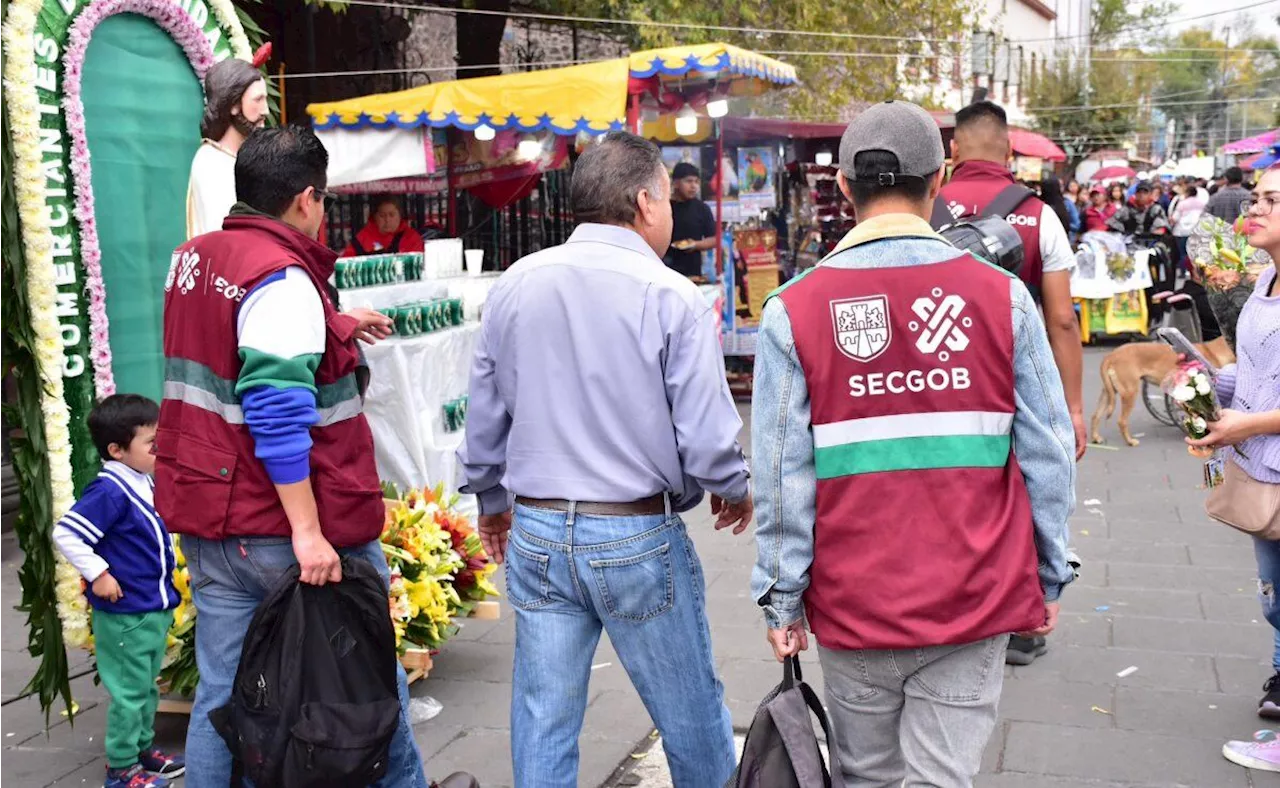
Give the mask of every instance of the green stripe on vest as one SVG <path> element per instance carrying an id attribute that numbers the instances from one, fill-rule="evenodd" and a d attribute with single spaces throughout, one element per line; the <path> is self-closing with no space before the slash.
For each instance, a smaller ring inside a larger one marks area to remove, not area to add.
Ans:
<path id="1" fill-rule="evenodd" d="M 189 388 L 198 389 L 211 395 L 220 403 L 239 406 L 240 402 L 235 381 L 219 376 L 208 367 L 195 361 L 179 358 L 167 358 L 165 364 L 165 382 L 180 383 Z M 359 397 L 358 385 L 354 374 L 349 374 L 336 381 L 316 387 L 318 409 L 332 408 Z M 267 380 L 257 380 L 254 385 L 271 385 Z"/>
<path id="2" fill-rule="evenodd" d="M 181 358 L 171 357 L 165 359 L 165 381 L 179 383 L 211 393 L 219 402 L 231 405 L 239 405 L 239 399 L 235 393 L 235 381 L 218 376 L 208 367 L 198 362 Z"/>
<path id="3" fill-rule="evenodd" d="M 847 476 L 881 472 L 972 467 L 1002 468 L 1007 462 L 1011 444 L 1010 435 L 991 436 L 985 435 L 952 435 L 893 439 L 863 442 L 815 449 L 815 466 L 817 479 L 831 479 Z"/>

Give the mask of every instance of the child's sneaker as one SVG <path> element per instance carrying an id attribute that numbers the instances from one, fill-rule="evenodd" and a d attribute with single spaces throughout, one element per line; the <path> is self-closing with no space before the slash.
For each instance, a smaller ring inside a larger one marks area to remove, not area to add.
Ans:
<path id="1" fill-rule="evenodd" d="M 108 767 L 104 784 L 104 788 L 169 788 L 170 784 L 166 778 L 148 773 L 140 762 L 124 769 L 112 769 Z"/>
<path id="2" fill-rule="evenodd" d="M 183 756 L 168 754 L 159 749 L 154 748 L 140 754 L 139 761 L 144 770 L 152 774 L 170 778 L 175 778 L 185 773 L 185 761 Z"/>
<path id="3" fill-rule="evenodd" d="M 1255 741 L 1229 741 L 1223 745 L 1222 752 L 1225 758 L 1234 763 L 1254 770 L 1272 772 L 1280 772 L 1280 740 L 1273 735 L 1268 737 L 1255 735 Z"/>

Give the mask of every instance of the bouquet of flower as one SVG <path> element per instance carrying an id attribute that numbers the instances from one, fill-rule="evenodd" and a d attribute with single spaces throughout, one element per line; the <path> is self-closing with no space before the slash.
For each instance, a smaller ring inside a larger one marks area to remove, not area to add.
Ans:
<path id="1" fill-rule="evenodd" d="M 479 601 L 499 594 L 489 579 L 496 568 L 485 553 L 477 535 L 463 515 L 456 511 L 457 494 L 444 498 L 442 486 L 432 490 L 410 490 L 403 499 L 388 502 L 382 543 L 392 574 L 389 604 L 400 654 L 411 647 L 436 650 L 459 630 L 454 618 L 468 614 Z"/>
<path id="2" fill-rule="evenodd" d="M 159 682 L 169 691 L 186 697 L 193 694 L 200 678 L 195 659 L 195 630 L 196 610 L 191 596 L 189 572 L 181 546 L 181 537 L 174 537 L 174 551 L 176 562 L 173 581 L 181 600 L 174 612 L 174 621 L 168 634 L 167 647 Z"/>
<path id="3" fill-rule="evenodd" d="M 1234 353 L 1236 325 L 1245 303 L 1253 293 L 1259 273 L 1272 263 L 1268 254 L 1250 246 L 1244 233 L 1242 219 L 1231 225 L 1217 217 L 1205 213 L 1188 240 L 1187 253 L 1201 272 L 1211 308 L 1227 343 Z"/>
<path id="4" fill-rule="evenodd" d="M 1180 426 L 1187 435 L 1198 440 L 1208 436 L 1208 424 L 1221 418 L 1221 409 L 1217 399 L 1210 372 L 1199 361 L 1189 360 L 1179 364 L 1162 383 L 1163 390 L 1185 411 Z M 1212 456 L 1213 450 L 1189 446 L 1188 450 L 1193 456 L 1204 457 Z"/>

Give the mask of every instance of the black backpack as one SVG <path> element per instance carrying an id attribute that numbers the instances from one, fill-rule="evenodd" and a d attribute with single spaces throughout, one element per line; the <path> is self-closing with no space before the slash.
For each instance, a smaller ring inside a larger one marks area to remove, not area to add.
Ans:
<path id="1" fill-rule="evenodd" d="M 724 788 L 829 788 L 844 784 L 827 714 L 815 692 L 802 681 L 799 657 L 790 657 L 785 661 L 783 681 L 763 700 L 756 713 L 746 738 L 738 767 Z M 812 724 L 811 713 L 818 718 L 828 744 L 828 759 L 824 761 Z"/>
<path id="2" fill-rule="evenodd" d="M 385 585 L 373 566 L 363 559 L 342 558 L 342 582 L 320 586 L 299 583 L 300 567 L 292 565 L 255 613 L 245 639 L 229 703 L 208 715 L 237 761 L 237 769 L 259 788 L 351 788 L 369 785 L 385 774 L 389 745 L 398 724 L 401 710 L 398 695 L 394 633 L 388 610 Z"/>

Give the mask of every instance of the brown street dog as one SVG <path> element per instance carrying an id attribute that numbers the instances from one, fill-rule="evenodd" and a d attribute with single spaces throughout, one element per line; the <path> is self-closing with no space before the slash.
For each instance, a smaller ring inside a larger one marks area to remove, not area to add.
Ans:
<path id="1" fill-rule="evenodd" d="M 1118 393 L 1121 403 L 1118 423 L 1122 437 L 1129 446 L 1136 446 L 1140 443 L 1129 432 L 1129 417 L 1140 394 L 1143 379 L 1159 385 L 1177 364 L 1176 352 L 1162 341 L 1129 342 L 1117 348 L 1105 356 L 1100 366 L 1102 389 L 1097 406 L 1091 420 L 1091 442 L 1099 444 L 1104 442 L 1099 432 L 1099 422 L 1110 419 L 1115 409 L 1115 401 Z M 1220 367 L 1235 360 L 1224 339 L 1218 338 L 1207 343 L 1197 344 L 1197 349 L 1215 366 Z"/>

